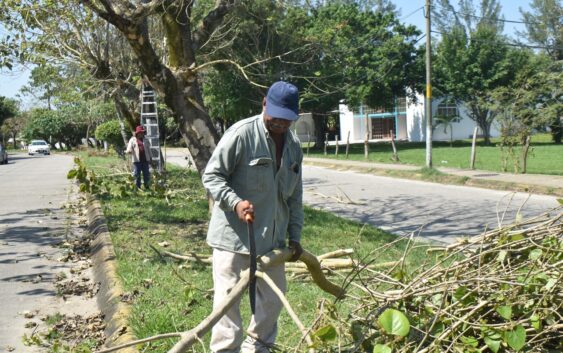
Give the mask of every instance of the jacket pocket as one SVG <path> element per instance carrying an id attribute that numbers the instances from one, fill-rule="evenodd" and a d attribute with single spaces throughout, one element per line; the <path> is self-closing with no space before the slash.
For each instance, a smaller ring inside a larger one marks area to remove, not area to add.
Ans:
<path id="1" fill-rule="evenodd" d="M 284 199 L 286 200 L 291 197 L 299 180 L 300 174 L 299 165 L 294 163 L 285 171 L 285 175 L 283 179 L 282 192 Z"/>
<path id="2" fill-rule="evenodd" d="M 249 190 L 263 192 L 265 191 L 269 180 L 273 178 L 272 171 L 272 166 L 273 160 L 269 157 L 259 157 L 253 159 L 248 163 L 247 174 L 247 186 Z"/>

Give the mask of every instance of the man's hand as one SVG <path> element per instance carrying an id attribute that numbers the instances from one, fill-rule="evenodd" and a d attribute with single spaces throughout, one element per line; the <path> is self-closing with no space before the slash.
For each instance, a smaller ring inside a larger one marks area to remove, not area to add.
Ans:
<path id="1" fill-rule="evenodd" d="M 253 217 L 251 218 L 254 219 L 254 211 L 253 206 L 248 200 L 245 200 L 238 202 L 235 207 L 235 210 L 237 215 L 240 220 L 246 223 L 247 223 L 246 215 L 249 214 Z"/>
<path id="2" fill-rule="evenodd" d="M 298 260 L 303 252 L 303 249 L 299 242 L 291 240 L 289 242 L 289 248 L 292 250 L 293 254 L 289 261 L 292 262 L 294 262 Z"/>

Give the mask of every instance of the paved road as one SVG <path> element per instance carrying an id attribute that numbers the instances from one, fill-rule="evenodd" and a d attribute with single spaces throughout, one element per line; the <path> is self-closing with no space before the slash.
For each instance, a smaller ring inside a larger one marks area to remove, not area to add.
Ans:
<path id="1" fill-rule="evenodd" d="M 349 171 L 338 171 L 333 169 L 304 165 L 304 200 L 308 205 L 333 212 L 341 216 L 378 227 L 401 235 L 419 232 L 421 237 L 434 241 L 451 242 L 459 237 L 478 234 L 487 228 L 498 227 L 499 221 L 506 208 L 503 224 L 514 221 L 517 209 L 523 205 L 521 212 L 523 216 L 534 216 L 559 205 L 555 197 L 498 191 L 480 188 L 449 185 L 378 176 Z M 184 157 L 188 155 L 187 149 L 174 148 L 167 151 L 168 162 L 186 167 L 188 164 Z"/>
<path id="2" fill-rule="evenodd" d="M 79 308 L 74 300 L 70 300 L 65 303 L 56 295 L 54 281 L 57 274 L 68 270 L 68 265 L 54 260 L 62 255 L 62 250 L 54 246 L 62 241 L 66 232 L 71 231 L 66 212 L 62 207 L 68 200 L 71 184 L 66 178 L 66 174 L 73 166 L 72 157 L 64 155 L 38 156 L 28 156 L 24 154 L 11 154 L 9 165 L 0 165 L 0 300 L 1 304 L 0 317 L 0 352 L 40 352 L 39 348 L 25 347 L 22 343 L 23 334 L 31 335 L 32 330 L 24 328 L 25 324 L 31 321 L 41 324 L 39 317 L 56 312 L 76 312 L 88 309 L 81 303 Z M 30 311 L 34 318 L 24 318 L 23 311 Z"/>
<path id="3" fill-rule="evenodd" d="M 349 171 L 340 171 L 314 166 L 304 166 L 304 201 L 311 206 L 334 212 L 341 216 L 379 227 L 397 234 L 407 234 L 420 231 L 420 236 L 427 239 L 445 242 L 452 242 L 458 237 L 478 234 L 484 230 L 498 227 L 499 221 L 497 217 L 502 218 L 502 213 L 507 209 L 503 224 L 512 222 L 519 207 L 523 206 L 521 212 L 523 216 L 534 216 L 559 205 L 555 197 L 500 191 L 471 187 L 448 185 L 377 176 Z"/>

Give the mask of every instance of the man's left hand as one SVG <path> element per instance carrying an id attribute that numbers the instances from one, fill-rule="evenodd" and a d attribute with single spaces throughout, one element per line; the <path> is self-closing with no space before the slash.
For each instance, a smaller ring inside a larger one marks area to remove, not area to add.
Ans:
<path id="1" fill-rule="evenodd" d="M 289 261 L 292 262 L 294 262 L 298 260 L 303 252 L 303 249 L 299 242 L 290 240 L 289 243 L 289 248 L 292 250 L 293 254 Z"/>

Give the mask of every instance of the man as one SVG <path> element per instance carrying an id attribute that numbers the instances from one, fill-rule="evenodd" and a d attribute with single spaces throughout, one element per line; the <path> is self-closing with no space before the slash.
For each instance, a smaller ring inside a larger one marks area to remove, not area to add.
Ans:
<path id="1" fill-rule="evenodd" d="M 125 152 L 131 154 L 133 165 L 133 174 L 138 188 L 141 188 L 141 172 L 143 175 L 143 180 L 145 188 L 148 189 L 150 180 L 150 174 L 149 165 L 152 160 L 150 150 L 150 142 L 145 137 L 145 128 L 142 126 L 136 126 L 135 135 L 129 141 Z"/>
<path id="2" fill-rule="evenodd" d="M 218 144 L 203 174 L 203 184 L 215 201 L 206 240 L 213 250 L 214 308 L 218 305 L 240 278 L 241 271 L 249 267 L 249 244 L 245 217 L 248 213 L 254 217 L 253 223 L 257 256 L 263 255 L 276 248 L 285 248 L 288 235 L 289 246 L 293 251 L 292 261 L 296 261 L 303 251 L 300 242 L 303 220 L 301 167 L 303 156 L 299 140 L 289 129 L 291 122 L 298 119 L 298 89 L 290 83 L 278 81 L 269 88 L 267 96 L 263 101 L 263 110 L 262 114 L 238 122 L 228 129 Z M 263 280 L 257 278 L 256 289 L 256 309 L 247 331 L 249 336 L 243 341 L 243 331 L 239 307 L 240 301 L 236 302 L 213 328 L 210 347 L 213 353 L 238 353 L 242 346 L 242 352 L 266 353 L 274 342 L 277 334 L 277 321 L 283 304 Z M 268 274 L 282 291 L 286 290 L 285 268 L 283 264 L 267 270 Z"/>

